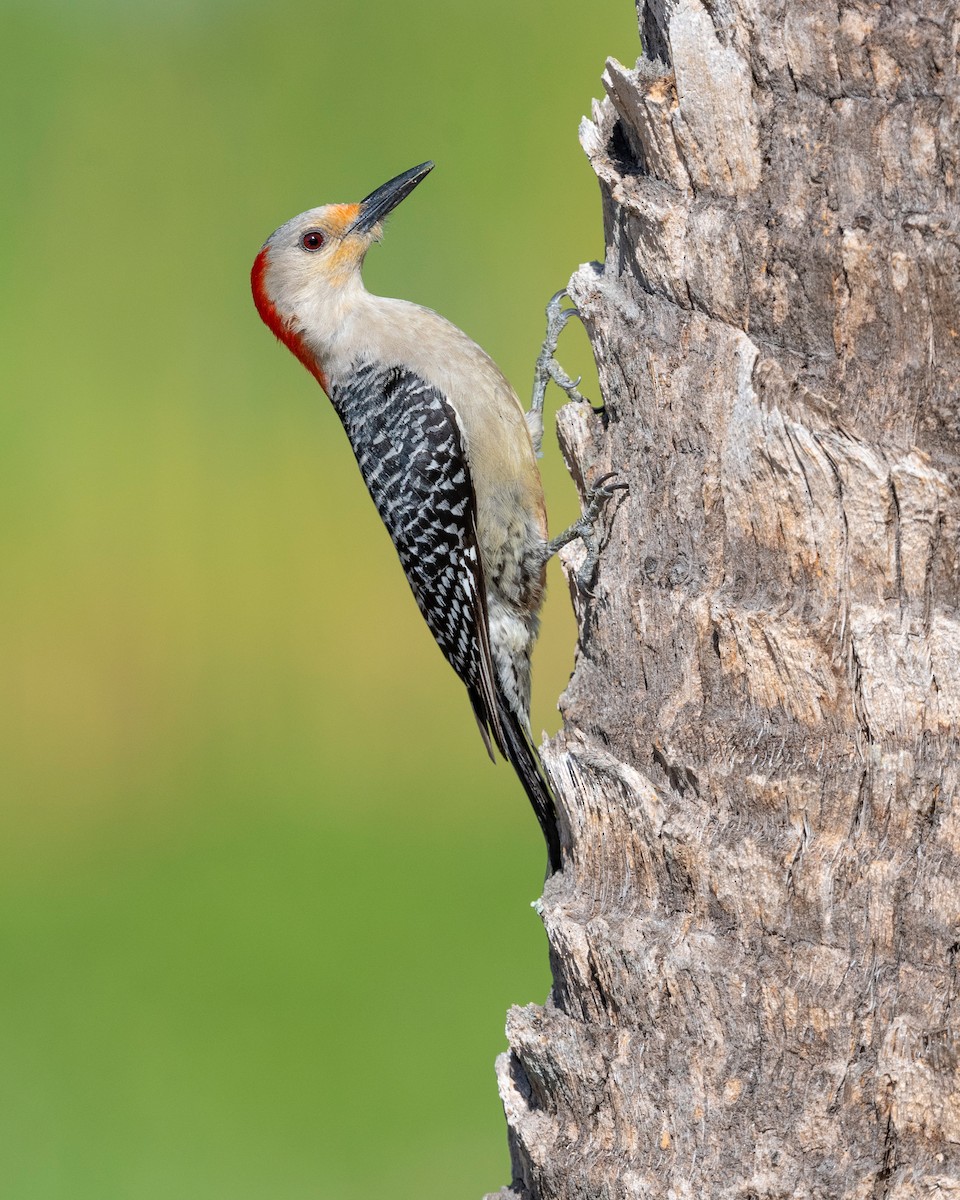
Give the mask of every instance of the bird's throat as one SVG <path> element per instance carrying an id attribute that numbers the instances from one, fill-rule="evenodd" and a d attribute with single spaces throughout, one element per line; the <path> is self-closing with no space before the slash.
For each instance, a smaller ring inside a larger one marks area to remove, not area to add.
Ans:
<path id="1" fill-rule="evenodd" d="M 299 332 L 291 327 L 289 323 L 282 318 L 266 288 L 267 251 L 264 247 L 256 257 L 251 273 L 251 285 L 254 302 L 261 318 L 274 335 L 281 341 L 319 382 L 324 391 L 328 393 L 327 380 L 320 363 Z"/>

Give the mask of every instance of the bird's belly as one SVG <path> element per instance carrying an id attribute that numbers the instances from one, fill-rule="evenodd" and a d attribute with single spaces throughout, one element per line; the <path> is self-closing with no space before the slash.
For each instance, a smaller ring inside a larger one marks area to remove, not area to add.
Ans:
<path id="1" fill-rule="evenodd" d="M 528 515 L 517 506 L 512 512 L 500 514 L 497 520 L 478 522 L 479 545 L 488 590 L 507 606 L 521 613 L 537 614 L 542 602 L 545 576 L 544 539 L 532 523 Z"/>

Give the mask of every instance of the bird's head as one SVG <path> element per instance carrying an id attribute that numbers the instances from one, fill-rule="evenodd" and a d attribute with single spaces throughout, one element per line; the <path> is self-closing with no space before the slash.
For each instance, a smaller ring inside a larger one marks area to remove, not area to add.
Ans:
<path id="1" fill-rule="evenodd" d="M 370 245 L 381 238 L 383 220 L 427 175 L 434 164 L 428 161 L 401 174 L 375 190 L 357 204 L 332 204 L 304 212 L 285 223 L 270 236 L 255 260 L 251 276 L 253 295 L 260 316 L 272 331 L 303 360 L 302 334 L 309 331 L 311 313 L 334 306 L 335 311 L 339 298 L 348 296 L 352 285 L 358 284 L 363 260 Z"/>

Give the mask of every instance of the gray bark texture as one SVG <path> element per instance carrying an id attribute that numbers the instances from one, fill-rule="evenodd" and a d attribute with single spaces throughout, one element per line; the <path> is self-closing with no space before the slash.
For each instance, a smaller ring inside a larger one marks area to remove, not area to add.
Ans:
<path id="1" fill-rule="evenodd" d="M 580 268 L 569 285 L 596 351 L 606 415 L 572 404 L 560 412 L 561 445 L 579 483 L 616 470 L 631 489 L 609 505 L 606 546 L 592 597 L 573 589 L 581 632 L 576 671 L 562 702 L 566 728 L 544 750 L 560 802 L 568 864 L 546 887 L 542 907 L 554 980 L 547 1004 L 511 1010 L 508 1051 L 497 1063 L 515 1173 L 503 1200 L 597 1200 L 601 1198 L 960 1198 L 960 805 L 958 799 L 960 704 L 960 210 L 959 4 L 946 1 L 758 4 L 753 0 L 650 0 L 639 12 L 644 55 L 633 69 L 607 63 L 604 98 L 580 133 L 602 189 L 607 261 Z"/>

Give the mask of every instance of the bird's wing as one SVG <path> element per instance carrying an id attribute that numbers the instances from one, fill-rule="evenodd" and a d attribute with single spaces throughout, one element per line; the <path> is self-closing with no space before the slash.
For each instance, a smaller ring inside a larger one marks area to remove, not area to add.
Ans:
<path id="1" fill-rule="evenodd" d="M 476 529 L 476 498 L 456 412 L 442 393 L 408 369 L 361 362 L 331 388 L 330 397 L 343 423 L 369 491 L 393 541 L 419 608 L 442 651 L 467 688 L 489 753 L 488 725 L 499 745 L 504 741 L 498 714 L 496 679 L 490 649 L 485 582 Z"/>

